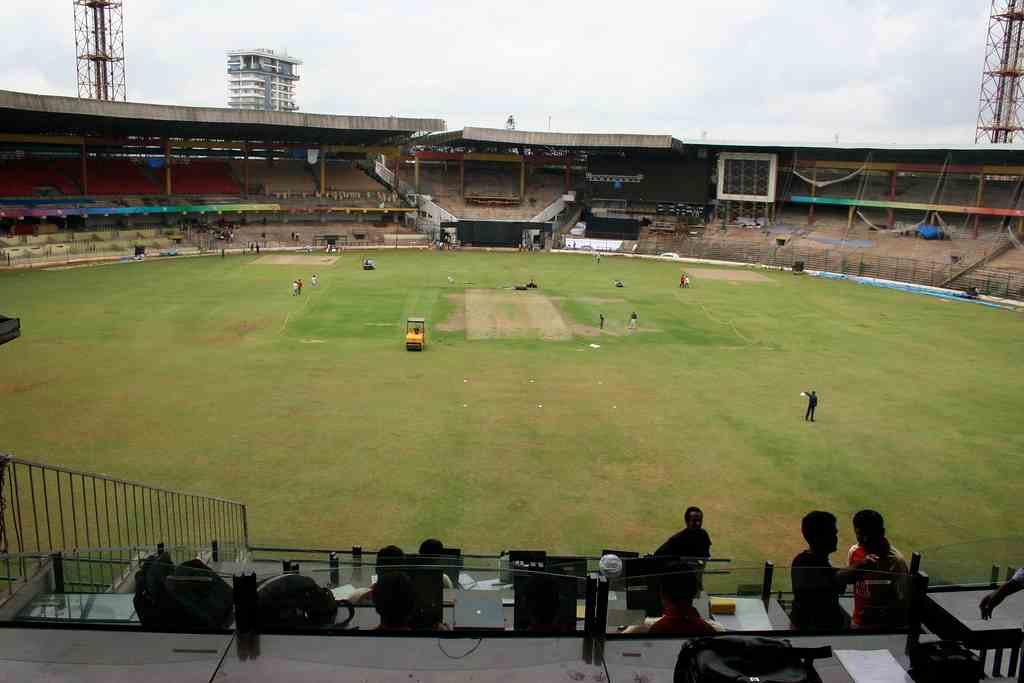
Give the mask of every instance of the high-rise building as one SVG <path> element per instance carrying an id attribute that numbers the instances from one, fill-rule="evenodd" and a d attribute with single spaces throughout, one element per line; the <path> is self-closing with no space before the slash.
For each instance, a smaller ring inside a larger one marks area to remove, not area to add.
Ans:
<path id="1" fill-rule="evenodd" d="M 266 49 L 228 51 L 228 74 L 229 80 L 228 107 L 251 110 L 276 111 L 293 111 L 299 109 L 294 100 L 295 94 L 295 84 L 300 78 L 298 68 L 302 61 L 285 54 Z"/>

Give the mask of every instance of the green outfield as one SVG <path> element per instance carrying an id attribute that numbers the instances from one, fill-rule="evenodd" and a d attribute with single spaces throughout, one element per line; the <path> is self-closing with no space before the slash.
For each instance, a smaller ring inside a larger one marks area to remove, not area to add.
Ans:
<path id="1" fill-rule="evenodd" d="M 1011 534 L 1020 527 L 1021 347 L 1024 325 L 1019 313 L 783 273 L 691 266 L 693 288 L 678 289 L 680 264 L 581 255 L 381 251 L 376 272 L 358 267 L 363 254 L 345 253 L 334 263 L 248 257 L 174 259 L 58 270 L 0 272 L 0 313 L 22 317 L 23 337 L 0 349 L 0 450 L 22 457 L 247 503 L 253 542 L 326 547 L 397 545 L 410 549 L 430 535 L 472 552 L 528 547 L 591 554 L 606 546 L 650 551 L 680 526 L 684 506 L 701 505 L 717 556 L 787 562 L 801 546 L 799 518 L 811 508 L 831 510 L 841 518 L 842 543 L 853 540 L 848 517 L 863 506 L 883 511 L 894 543 L 905 550 Z M 412 315 L 429 321 L 425 353 L 404 351 L 404 320 Z M 802 389 L 819 392 L 818 423 L 804 423 Z M 526 292 L 504 289 L 532 278 L 540 289 Z M 290 282 L 300 276 L 307 284 L 301 296 L 292 296 Z M 639 329 L 626 329 L 632 311 L 639 314 Z"/>

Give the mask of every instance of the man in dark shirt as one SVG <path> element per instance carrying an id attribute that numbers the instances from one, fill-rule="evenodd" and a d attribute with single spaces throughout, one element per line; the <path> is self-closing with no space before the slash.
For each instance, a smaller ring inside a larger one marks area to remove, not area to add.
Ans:
<path id="1" fill-rule="evenodd" d="M 818 399 L 814 390 L 804 393 L 808 400 L 808 406 L 805 415 L 805 421 L 814 421 L 814 415 L 816 407 L 818 403 Z"/>
<path id="2" fill-rule="evenodd" d="M 703 518 L 703 513 L 700 508 L 692 506 L 687 508 L 684 514 L 685 528 L 674 535 L 659 547 L 654 554 L 658 556 L 669 556 L 704 559 L 710 557 L 710 548 L 712 544 L 709 534 L 702 528 Z"/>
<path id="3" fill-rule="evenodd" d="M 791 617 L 794 627 L 800 630 L 841 630 L 849 628 L 850 618 L 839 605 L 839 597 L 845 590 L 846 583 L 829 561 L 829 555 L 837 550 L 838 537 L 837 520 L 830 512 L 814 511 L 807 514 L 802 521 L 802 533 L 809 547 L 794 558 L 791 571 L 794 598 Z"/>
<path id="4" fill-rule="evenodd" d="M 810 547 L 793 558 L 791 574 L 794 597 L 791 618 L 794 627 L 800 630 L 842 630 L 850 627 L 850 616 L 839 606 L 839 596 L 845 592 L 846 586 L 863 578 L 865 571 L 876 568 L 878 563 L 877 555 L 869 555 L 843 569 L 836 569 L 829 563 L 829 555 L 837 550 L 838 537 L 837 520 L 830 512 L 814 511 L 807 514 L 802 521 L 802 534 Z"/>

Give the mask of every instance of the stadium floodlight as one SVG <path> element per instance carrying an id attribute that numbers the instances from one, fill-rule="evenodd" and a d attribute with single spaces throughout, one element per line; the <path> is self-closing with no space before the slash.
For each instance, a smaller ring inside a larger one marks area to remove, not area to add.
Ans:
<path id="1" fill-rule="evenodd" d="M 79 97 L 107 101 L 126 101 L 122 2 L 118 0 L 73 0 L 78 90 Z"/>
<path id="2" fill-rule="evenodd" d="M 0 315 L 0 346 L 19 337 L 20 335 L 20 319 L 16 318 L 10 318 Z"/>

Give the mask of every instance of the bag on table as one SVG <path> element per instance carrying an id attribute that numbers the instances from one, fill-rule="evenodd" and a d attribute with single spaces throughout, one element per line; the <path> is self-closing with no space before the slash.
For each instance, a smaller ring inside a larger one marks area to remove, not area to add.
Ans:
<path id="1" fill-rule="evenodd" d="M 673 683 L 820 683 L 820 679 L 813 667 L 812 660 L 832 657 L 831 647 L 811 648 L 794 648 L 788 640 L 759 637 L 721 636 L 694 639 L 684 644 L 677 660 Z"/>
<path id="2" fill-rule="evenodd" d="M 335 599 L 330 589 L 318 585 L 312 578 L 294 573 L 287 573 L 265 580 L 257 587 L 257 607 L 260 626 L 264 628 L 294 629 L 315 628 L 334 625 L 339 603 Z M 344 621 L 345 625 L 352 619 L 353 611 L 349 605 L 349 617 Z"/>
<path id="3" fill-rule="evenodd" d="M 978 656 L 961 643 L 953 641 L 938 641 L 915 645 L 909 652 L 911 667 L 910 674 L 917 683 L 976 683 L 983 678 L 982 664 Z"/>
<path id="4" fill-rule="evenodd" d="M 225 628 L 233 613 L 233 590 L 225 581 L 198 558 L 175 566 L 168 552 L 145 558 L 135 576 L 136 589 L 133 604 L 140 621 L 145 628 L 164 630 L 213 630 Z"/>

